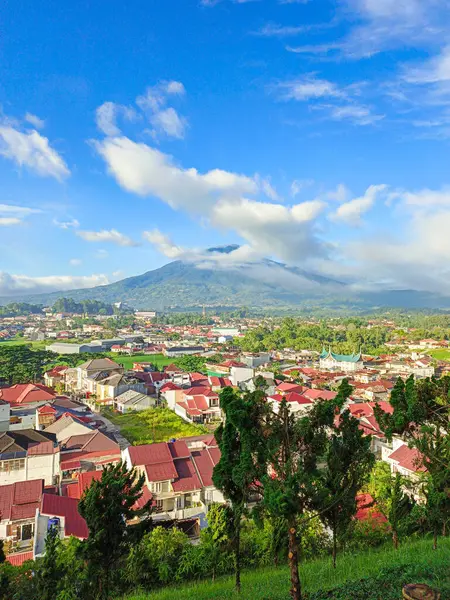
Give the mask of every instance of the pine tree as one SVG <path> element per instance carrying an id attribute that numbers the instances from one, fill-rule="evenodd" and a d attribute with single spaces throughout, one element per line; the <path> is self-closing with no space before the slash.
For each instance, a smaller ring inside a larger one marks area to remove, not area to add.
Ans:
<path id="1" fill-rule="evenodd" d="M 57 527 L 51 527 L 47 533 L 45 544 L 45 555 L 38 563 L 36 571 L 36 589 L 40 600 L 53 600 L 57 595 L 59 586 L 64 573 L 59 565 L 59 554 L 61 543 Z"/>
<path id="2" fill-rule="evenodd" d="M 216 431 L 216 437 L 221 453 L 221 458 L 214 470 L 213 481 L 216 487 L 222 491 L 225 497 L 230 503 L 231 512 L 230 523 L 235 561 L 235 586 L 237 591 L 241 589 L 240 572 L 240 545 L 241 521 L 249 498 L 256 484 L 260 470 L 260 465 L 264 464 L 258 455 L 258 448 L 261 442 L 261 438 L 258 434 L 258 424 L 268 409 L 263 390 L 258 389 L 253 392 L 243 395 L 228 387 L 223 389 L 220 395 L 220 404 L 225 416 L 224 421 Z"/>
<path id="3" fill-rule="evenodd" d="M 137 501 L 142 497 L 145 480 L 145 475 L 138 476 L 135 470 L 128 471 L 125 462 L 106 467 L 103 471 L 101 480 L 94 481 L 84 494 L 79 503 L 79 512 L 86 521 L 89 531 L 89 536 L 81 546 L 82 557 L 88 562 L 89 578 L 92 588 L 92 596 L 99 600 L 111 598 L 112 585 L 116 579 L 118 564 L 125 555 L 129 545 L 130 537 L 127 531 L 127 522 L 138 516 L 147 517 L 150 511 L 150 502 L 138 511 L 134 507 Z"/>
<path id="4" fill-rule="evenodd" d="M 322 521 L 331 529 L 333 537 L 333 567 L 336 567 L 337 545 L 337 538 L 346 531 L 357 510 L 357 494 L 370 475 L 375 459 L 370 447 L 370 437 L 365 437 L 360 429 L 358 420 L 352 417 L 348 411 L 344 411 L 340 416 L 338 425 L 333 428 L 333 432 L 329 440 L 326 456 L 326 466 L 321 477 L 322 495 L 318 508 L 320 512 Z"/>

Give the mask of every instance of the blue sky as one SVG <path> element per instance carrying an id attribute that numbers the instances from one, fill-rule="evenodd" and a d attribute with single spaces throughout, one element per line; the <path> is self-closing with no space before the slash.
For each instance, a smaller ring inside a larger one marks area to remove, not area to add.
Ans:
<path id="1" fill-rule="evenodd" d="M 448 0 L 218 0 L 160 0 L 63 3 L 51 0 L 43 4 L 26 0 L 3 7 L 0 59 L 0 295 L 86 287 L 145 272 L 177 258 L 216 268 L 255 264 L 264 256 L 347 281 L 358 289 L 401 288 L 450 293 L 447 274 L 450 255 L 450 45 L 450 6 Z M 231 242 L 242 246 L 231 255 L 209 256 L 203 249 Z"/>

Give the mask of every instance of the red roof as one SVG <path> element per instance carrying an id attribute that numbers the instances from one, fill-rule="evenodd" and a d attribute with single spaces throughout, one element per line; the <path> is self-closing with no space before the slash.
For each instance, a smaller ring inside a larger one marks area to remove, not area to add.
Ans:
<path id="1" fill-rule="evenodd" d="M 64 530 L 67 537 L 72 535 L 80 539 L 85 539 L 89 536 L 89 531 L 85 520 L 81 516 L 78 511 L 78 499 L 69 497 L 58 496 L 51 494 L 43 494 L 40 511 L 44 515 L 51 517 L 57 517 L 64 518 Z"/>
<path id="2" fill-rule="evenodd" d="M 308 389 L 303 392 L 303 395 L 312 400 L 322 399 L 325 400 L 331 400 L 336 397 L 337 393 L 333 391 L 316 389 Z"/>
<path id="3" fill-rule="evenodd" d="M 286 394 L 285 398 L 287 402 L 295 402 L 302 405 L 309 405 L 313 403 L 311 399 L 306 397 L 306 396 L 299 393 L 293 392 Z"/>
<path id="4" fill-rule="evenodd" d="M 176 441 L 168 443 L 169 449 L 173 458 L 185 458 L 190 456 L 190 452 L 187 445 L 185 441 L 181 440 Z"/>
<path id="5" fill-rule="evenodd" d="M 172 363 L 164 367 L 164 372 L 167 373 L 183 373 L 183 370 L 175 365 L 175 364 Z"/>
<path id="6" fill-rule="evenodd" d="M 232 383 L 231 382 L 228 378 L 215 376 L 210 376 L 209 378 L 209 382 L 212 387 L 218 387 L 222 388 L 227 387 L 232 387 Z"/>
<path id="7" fill-rule="evenodd" d="M 163 392 L 173 390 L 180 390 L 181 388 L 177 385 L 172 382 L 166 382 L 160 389 L 160 391 Z"/>
<path id="8" fill-rule="evenodd" d="M 422 464 L 423 456 L 417 449 L 413 448 L 409 448 L 407 445 L 403 444 L 389 456 L 389 459 L 397 462 L 399 466 L 412 472 L 422 472 L 427 470 Z"/>
<path id="9" fill-rule="evenodd" d="M 190 396 L 206 394 L 213 393 L 216 397 L 217 395 L 216 393 L 212 391 L 210 386 L 194 386 L 184 391 L 184 395 L 186 396 Z"/>
<path id="10" fill-rule="evenodd" d="M 44 479 L 18 482 L 12 484 L 0 486 L 0 515 L 3 521 L 12 521 L 33 518 L 44 491 Z"/>
<path id="11" fill-rule="evenodd" d="M 6 556 L 6 561 L 7 561 L 12 565 L 16 567 L 22 566 L 23 563 L 29 560 L 33 560 L 34 559 L 33 554 L 33 550 L 28 552 L 16 553 L 10 554 Z"/>
<path id="12" fill-rule="evenodd" d="M 294 383 L 286 382 L 282 382 L 276 387 L 277 391 L 284 392 L 295 392 L 302 393 L 302 392 L 305 388 L 305 387 Z"/>
<path id="13" fill-rule="evenodd" d="M 47 404 L 37 408 L 37 412 L 40 414 L 56 414 L 57 411 L 51 406 Z"/>
<path id="14" fill-rule="evenodd" d="M 160 443 L 149 444 L 134 446 L 130 446 L 128 449 L 131 461 L 133 466 L 140 466 L 172 461 L 172 455 L 166 442 L 162 442 Z"/>
<path id="15" fill-rule="evenodd" d="M 188 458 L 177 459 L 175 462 L 176 469 L 178 476 L 172 484 L 174 492 L 187 492 L 201 489 L 202 485 L 196 473 L 195 468 L 190 457 Z"/>
<path id="16" fill-rule="evenodd" d="M 145 465 L 145 470 L 147 475 L 147 479 L 152 482 L 156 482 L 163 481 L 172 480 L 178 477 L 178 474 L 173 461 L 171 460 L 166 462 L 153 464 L 149 464 Z"/>
<path id="17" fill-rule="evenodd" d="M 383 514 L 376 510 L 376 504 L 372 496 L 368 494 L 360 494 L 356 497 L 357 505 L 357 511 L 355 515 L 356 519 L 361 521 L 369 519 L 369 518 L 376 521 L 380 523 L 387 523 L 387 518 Z"/>
<path id="18" fill-rule="evenodd" d="M 46 402 L 54 400 L 56 397 L 52 389 L 41 384 L 31 384 L 16 384 L 6 388 L 0 389 L 0 399 L 9 403 L 13 406 L 27 404 L 31 403 Z"/>
<path id="19" fill-rule="evenodd" d="M 193 409 L 197 409 L 202 411 L 206 411 L 210 408 L 209 407 L 208 403 L 203 395 L 197 395 L 190 398 L 192 399 L 187 399 L 187 403 L 189 408 Z"/>
<path id="20" fill-rule="evenodd" d="M 210 448 L 212 449 L 196 450 L 192 450 L 192 458 L 197 468 L 197 471 L 204 486 L 207 487 L 213 485 L 212 476 L 214 467 L 220 459 L 220 450 L 217 448 Z"/>
<path id="21" fill-rule="evenodd" d="M 206 379 L 205 378 L 205 375 L 201 373 L 195 372 L 189 374 L 191 382 L 202 380 Z"/>

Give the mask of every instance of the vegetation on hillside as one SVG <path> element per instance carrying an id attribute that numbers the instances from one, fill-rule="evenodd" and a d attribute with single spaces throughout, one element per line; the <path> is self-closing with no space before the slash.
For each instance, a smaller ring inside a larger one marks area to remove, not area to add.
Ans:
<path id="1" fill-rule="evenodd" d="M 157 407 L 146 410 L 137 412 L 134 411 L 123 414 L 118 413 L 107 408 L 103 409 L 104 416 L 113 422 L 120 430 L 122 435 L 134 445 L 166 441 L 175 438 L 185 437 L 205 434 L 207 431 L 205 427 L 188 423 L 171 410 L 166 408 Z"/>

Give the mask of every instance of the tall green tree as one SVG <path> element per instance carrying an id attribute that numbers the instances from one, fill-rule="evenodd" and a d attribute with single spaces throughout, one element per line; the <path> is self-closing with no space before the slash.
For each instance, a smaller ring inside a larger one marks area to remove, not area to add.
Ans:
<path id="1" fill-rule="evenodd" d="M 136 541 L 129 531 L 126 523 L 138 516 L 142 518 L 148 518 L 150 511 L 150 501 L 140 511 L 135 508 L 136 502 L 143 496 L 143 487 L 145 483 L 145 476 L 137 474 L 136 470 L 128 471 L 125 463 L 121 462 L 103 469 L 101 480 L 94 481 L 84 494 L 79 503 L 79 512 L 86 521 L 89 531 L 89 536 L 80 547 L 82 557 L 87 561 L 89 576 L 91 597 L 101 600 L 111 598 L 113 586 L 117 581 L 118 566 L 127 553 L 130 540 Z"/>
<path id="2" fill-rule="evenodd" d="M 264 444 L 266 472 L 261 475 L 263 490 L 262 509 L 266 511 L 271 518 L 280 517 L 286 522 L 288 530 L 288 555 L 291 583 L 291 597 L 295 600 L 301 600 L 302 594 L 299 572 L 299 539 L 298 522 L 308 510 L 315 509 L 322 497 L 319 460 L 326 453 L 329 428 L 333 425 L 336 407 L 334 403 L 325 401 L 316 403 L 308 415 L 298 420 L 292 415 L 285 399 L 283 399 L 277 412 L 267 416 L 263 438 Z"/>
<path id="3" fill-rule="evenodd" d="M 369 478 L 375 459 L 370 447 L 371 440 L 369 436 L 364 436 L 359 426 L 358 420 L 352 417 L 348 411 L 344 411 L 341 415 L 338 424 L 334 426 L 326 449 L 326 465 L 321 475 L 321 484 L 323 493 L 319 507 L 322 521 L 332 530 L 333 542 L 332 556 L 334 569 L 336 567 L 337 545 L 338 537 L 346 531 L 357 510 L 357 495 L 360 489 Z M 348 390 L 343 390 L 344 394 Z"/>
<path id="4" fill-rule="evenodd" d="M 57 596 L 58 592 L 61 588 L 61 584 L 63 573 L 59 563 L 59 554 L 61 546 L 61 542 L 58 529 L 52 526 L 47 533 L 45 544 L 45 555 L 38 561 L 35 575 L 36 589 L 40 600 L 54 600 Z"/>
<path id="5" fill-rule="evenodd" d="M 392 476 L 390 466 L 386 463 L 380 460 L 376 465 L 372 473 L 368 487 L 369 492 L 375 501 L 378 509 L 386 518 L 390 526 L 394 548 L 398 550 L 399 542 L 399 534 L 403 523 L 406 523 L 413 508 L 415 503 L 411 495 L 405 491 L 410 484 L 407 478 L 398 473 Z"/>
<path id="6" fill-rule="evenodd" d="M 230 504 L 231 509 L 230 522 L 233 533 L 232 537 L 235 560 L 235 582 L 236 590 L 240 591 L 241 586 L 240 575 L 241 568 L 240 561 L 240 550 L 241 520 L 250 496 L 260 473 L 260 466 L 263 462 L 258 454 L 258 449 L 261 439 L 258 435 L 258 425 L 261 421 L 264 414 L 269 411 L 263 390 L 256 390 L 252 393 L 242 394 L 232 388 L 226 387 L 220 394 L 220 404 L 225 416 L 224 421 L 216 431 L 216 437 L 221 453 L 221 457 L 214 469 L 213 481 L 217 488 L 221 490 Z"/>

